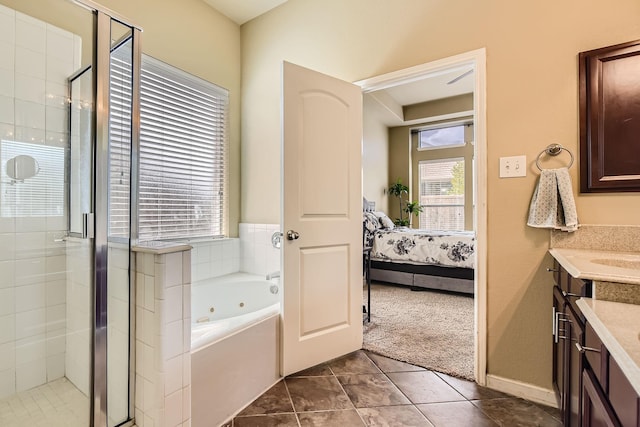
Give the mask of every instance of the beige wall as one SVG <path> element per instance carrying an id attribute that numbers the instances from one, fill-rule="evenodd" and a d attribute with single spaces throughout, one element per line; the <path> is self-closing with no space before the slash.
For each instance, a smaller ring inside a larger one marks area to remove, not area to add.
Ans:
<path id="1" fill-rule="evenodd" d="M 229 227 L 231 236 L 237 236 L 240 211 L 240 91 L 241 70 L 240 65 L 240 27 L 229 19 L 216 11 L 201 0 L 97 0 L 98 3 L 122 16 L 143 29 L 141 46 L 144 53 L 225 88 L 230 91 L 229 156 L 230 182 L 229 193 Z M 2 4 L 84 36 L 92 30 L 85 10 L 65 0 L 0 0 Z"/>
<path id="2" fill-rule="evenodd" d="M 483 47 L 487 51 L 488 223 L 488 370 L 491 374 L 551 388 L 550 279 L 544 268 L 551 264 L 547 254 L 549 232 L 525 226 L 529 203 L 538 173 L 532 163 L 540 151 L 551 142 L 560 142 L 578 155 L 577 52 L 640 38 L 640 1 L 620 0 L 607 4 L 594 0 L 520 2 L 459 0 L 446 2 L 418 0 L 324 0 L 290 0 L 285 4 L 242 27 L 242 160 L 242 220 L 267 224 L 279 221 L 280 120 L 281 62 L 287 60 L 348 81 L 355 81 Z M 577 196 L 579 218 L 582 223 L 639 224 L 640 197 L 636 194 L 602 194 Z M 526 178 L 498 179 L 498 157 L 526 154 L 530 167 Z M 570 170 L 577 191 L 578 164 Z"/>
<path id="3" fill-rule="evenodd" d="M 369 201 L 376 203 L 376 210 L 387 212 L 387 207 L 388 199 L 386 190 L 389 184 L 388 179 L 389 151 L 387 126 L 380 121 L 375 114 L 367 114 L 367 111 L 373 111 L 375 107 L 367 107 L 367 103 L 376 103 L 376 101 L 365 95 L 363 99 L 364 104 L 363 133 L 363 154 L 362 158 L 363 174 L 363 195 Z"/>
<path id="4" fill-rule="evenodd" d="M 407 106 L 403 106 L 404 120 L 408 121 L 427 118 L 441 115 L 452 114 L 468 111 L 473 111 L 473 94 L 464 94 L 462 95 L 454 96 Z"/>

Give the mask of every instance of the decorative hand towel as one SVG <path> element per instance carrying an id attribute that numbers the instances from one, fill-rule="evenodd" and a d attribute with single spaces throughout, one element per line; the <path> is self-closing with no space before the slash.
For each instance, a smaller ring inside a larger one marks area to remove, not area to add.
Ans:
<path id="1" fill-rule="evenodd" d="M 541 228 L 551 228 L 570 232 L 578 230 L 578 222 L 575 202 L 572 190 L 571 179 L 567 168 L 542 170 L 531 201 L 527 225 L 532 227 Z"/>

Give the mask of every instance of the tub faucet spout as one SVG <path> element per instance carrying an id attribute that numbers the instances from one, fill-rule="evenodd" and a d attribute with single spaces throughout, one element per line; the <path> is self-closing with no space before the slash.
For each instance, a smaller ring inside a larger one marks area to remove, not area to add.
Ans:
<path id="1" fill-rule="evenodd" d="M 277 272 L 273 272 L 266 275 L 266 280 L 270 280 L 274 278 L 279 278 L 280 276 L 280 271 L 275 271 Z"/>

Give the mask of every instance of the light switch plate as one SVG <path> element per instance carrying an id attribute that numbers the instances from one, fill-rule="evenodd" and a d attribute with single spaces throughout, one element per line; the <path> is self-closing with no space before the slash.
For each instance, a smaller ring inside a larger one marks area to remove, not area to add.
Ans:
<path id="1" fill-rule="evenodd" d="M 526 175 L 526 155 L 519 155 L 521 156 L 501 157 L 500 160 L 500 178 L 525 177 Z"/>

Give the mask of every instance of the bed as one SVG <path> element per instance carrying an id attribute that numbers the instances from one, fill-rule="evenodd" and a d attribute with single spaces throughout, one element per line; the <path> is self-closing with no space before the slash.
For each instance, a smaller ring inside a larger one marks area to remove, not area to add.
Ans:
<path id="1" fill-rule="evenodd" d="M 474 294 L 475 240 L 475 232 L 461 231 L 440 231 L 413 229 L 406 227 L 394 227 L 392 222 L 383 212 L 363 212 L 363 243 L 365 247 L 371 247 L 371 279 L 418 288 L 434 289 L 469 294 Z"/>

